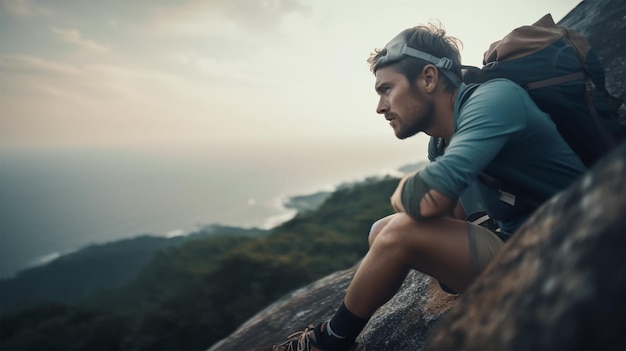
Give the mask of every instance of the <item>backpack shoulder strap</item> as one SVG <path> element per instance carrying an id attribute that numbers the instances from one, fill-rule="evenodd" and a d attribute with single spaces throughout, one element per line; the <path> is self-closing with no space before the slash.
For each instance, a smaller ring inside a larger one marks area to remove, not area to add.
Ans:
<path id="1" fill-rule="evenodd" d="M 462 107 L 473 93 L 480 85 L 481 84 L 475 83 L 470 83 L 472 84 L 468 84 L 467 88 L 464 90 L 460 98 L 460 105 L 458 106 Z"/>

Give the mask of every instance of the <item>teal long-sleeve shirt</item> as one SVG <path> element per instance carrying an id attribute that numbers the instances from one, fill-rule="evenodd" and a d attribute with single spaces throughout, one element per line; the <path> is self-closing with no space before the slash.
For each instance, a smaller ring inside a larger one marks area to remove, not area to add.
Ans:
<path id="1" fill-rule="evenodd" d="M 514 184 L 517 188 L 526 190 L 535 196 L 547 199 L 568 186 L 585 171 L 585 167 L 577 156 L 562 138 L 550 118 L 537 107 L 525 90 L 507 79 L 496 79 L 481 84 L 461 106 L 460 100 L 468 86 L 461 84 L 454 105 L 455 131 L 443 154 L 436 156 L 432 139 L 429 148 L 429 158 L 433 161 L 420 172 L 420 177 L 431 187 L 450 198 L 459 198 L 470 185 L 475 185 L 480 195 L 480 201 L 490 216 L 499 221 L 503 231 L 513 233 L 527 218 L 534 209 L 527 203 L 503 196 L 496 188 L 490 187 L 477 180 L 479 174 L 486 173 L 506 184 Z M 475 203 L 477 199 L 466 199 Z"/>

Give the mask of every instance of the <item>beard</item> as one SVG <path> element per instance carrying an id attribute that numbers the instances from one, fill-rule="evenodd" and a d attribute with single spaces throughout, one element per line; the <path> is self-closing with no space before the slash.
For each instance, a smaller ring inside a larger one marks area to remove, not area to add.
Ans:
<path id="1" fill-rule="evenodd" d="M 400 126 L 396 132 L 396 137 L 402 140 L 408 138 L 428 129 L 432 126 L 434 118 L 434 103 L 429 99 L 425 97 L 417 98 L 417 102 L 412 107 L 409 112 L 411 116 L 408 124 Z"/>

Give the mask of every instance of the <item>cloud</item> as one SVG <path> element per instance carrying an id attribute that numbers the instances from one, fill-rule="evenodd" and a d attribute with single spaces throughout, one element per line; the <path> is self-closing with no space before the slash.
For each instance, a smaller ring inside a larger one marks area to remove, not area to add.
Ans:
<path id="1" fill-rule="evenodd" d="M 4 71 L 7 72 L 11 71 L 14 72 L 30 72 L 49 73 L 63 75 L 65 76 L 78 74 L 79 70 L 67 64 L 60 63 L 34 56 L 20 55 L 0 55 L 0 72 Z"/>
<path id="2" fill-rule="evenodd" d="M 68 62 L 56 61 L 36 56 L 18 55 L 0 55 L 0 91 L 5 96 L 15 95 L 38 99 L 49 97 L 70 96 L 82 96 L 111 94 L 112 90 L 104 83 L 113 82 L 107 85 L 112 86 L 114 82 L 119 80 L 112 77 L 96 67 L 83 64 L 76 64 Z"/>
<path id="3" fill-rule="evenodd" d="M 233 16 L 238 21 L 245 27 L 251 27 L 257 30 L 271 26 L 280 24 L 282 19 L 288 15 L 295 14 L 307 16 L 310 12 L 310 7 L 296 0 L 264 0 L 251 2 L 246 0 L 228 1 L 224 0 L 220 2 L 225 5 L 224 9 L 225 15 Z"/>
<path id="4" fill-rule="evenodd" d="M 24 55 L 0 55 L 0 126 L 0 145 L 17 145 L 45 143 L 132 144 L 171 142 L 177 143 L 181 141 L 192 142 L 210 140 L 232 139 L 233 132 L 243 133 L 237 124 L 232 123 L 236 116 L 243 114 L 240 110 L 250 106 L 237 104 L 241 99 L 230 88 L 205 82 L 193 82 L 174 74 L 145 67 L 141 69 L 119 65 L 90 64 L 59 61 Z"/>
<path id="5" fill-rule="evenodd" d="M 105 52 L 110 50 L 107 46 L 98 43 L 94 41 L 83 38 L 81 33 L 75 29 L 65 29 L 56 27 L 52 27 L 51 30 L 55 35 L 63 41 L 67 43 L 72 44 L 79 47 L 79 48 L 97 52 Z"/>
<path id="6" fill-rule="evenodd" d="M 202 0 L 189 1 L 184 4 L 177 3 L 172 6 L 162 6 L 157 11 L 159 20 L 166 22 L 172 21 L 177 22 L 181 20 L 189 21 L 209 19 L 224 18 L 236 23 L 240 26 L 259 31 L 264 31 L 279 26 L 283 18 L 292 14 L 296 14 L 305 16 L 309 14 L 311 10 L 309 6 L 302 3 L 298 0 L 260 0 L 256 1 L 242 0 L 214 0 L 210 1 Z"/>
<path id="7" fill-rule="evenodd" d="M 142 25 L 144 31 L 149 35 L 156 36 L 161 40 L 176 40 L 179 44 L 182 40 L 190 45 L 210 51 L 212 57 L 219 57 L 231 59 L 244 56 L 248 57 L 253 55 L 253 51 L 280 44 L 289 39 L 290 31 L 287 27 L 296 18 L 301 19 L 311 14 L 311 8 L 297 0 L 261 0 L 257 1 L 239 0 L 204 0 L 156 6 L 149 11 L 152 15 L 145 19 Z"/>
<path id="8" fill-rule="evenodd" d="M 33 2 L 26 0 L 0 0 L 0 12 L 4 12 L 16 17 L 25 17 L 46 16 L 50 16 L 50 12 L 44 8 L 36 6 Z"/>

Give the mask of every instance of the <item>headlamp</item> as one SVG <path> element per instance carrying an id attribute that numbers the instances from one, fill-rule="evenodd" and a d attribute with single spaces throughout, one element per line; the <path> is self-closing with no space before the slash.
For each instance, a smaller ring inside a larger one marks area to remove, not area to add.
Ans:
<path id="1" fill-rule="evenodd" d="M 452 60 L 446 57 L 440 58 L 436 57 L 425 52 L 408 46 L 406 42 L 406 38 L 409 30 L 411 29 L 407 29 L 399 34 L 386 45 L 373 68 L 375 72 L 379 67 L 400 61 L 408 56 L 424 60 L 435 65 L 438 69 L 450 79 L 452 83 L 458 86 L 462 81 L 460 77 L 452 70 L 454 64 Z"/>

